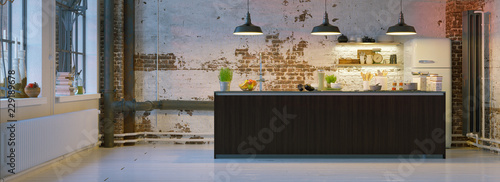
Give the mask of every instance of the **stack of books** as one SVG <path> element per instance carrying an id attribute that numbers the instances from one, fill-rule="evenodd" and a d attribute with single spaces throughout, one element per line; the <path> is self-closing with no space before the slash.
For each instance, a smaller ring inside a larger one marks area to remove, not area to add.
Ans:
<path id="1" fill-rule="evenodd" d="M 73 75 L 69 72 L 58 72 L 57 75 L 56 82 L 56 86 L 55 90 L 56 92 L 56 96 L 65 96 L 74 95 L 74 90 L 73 83 L 74 79 Z"/>

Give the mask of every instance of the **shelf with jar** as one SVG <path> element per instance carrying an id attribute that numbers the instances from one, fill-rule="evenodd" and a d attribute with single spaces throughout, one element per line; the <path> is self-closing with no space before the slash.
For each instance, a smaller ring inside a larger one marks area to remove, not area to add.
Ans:
<path id="1" fill-rule="evenodd" d="M 337 64 L 338 67 L 366 67 L 364 66 L 371 67 L 401 67 L 404 65 L 398 64 L 361 64 L 357 63 L 359 64 Z"/>
<path id="2" fill-rule="evenodd" d="M 399 64 L 398 65 L 397 55 L 395 54 L 386 55 L 389 53 L 385 51 L 386 56 L 389 56 L 389 59 L 384 59 L 384 57 L 381 52 L 382 52 L 382 48 L 374 48 L 370 49 L 357 49 L 352 53 L 355 54 L 354 58 L 339 58 L 338 66 L 344 67 L 349 66 L 381 66 L 400 67 L 403 65 Z"/>
<path id="3" fill-rule="evenodd" d="M 352 45 L 350 46 L 359 45 L 372 45 L 377 46 L 381 45 L 379 46 L 390 45 L 396 45 L 394 46 L 402 45 L 402 43 L 398 42 L 347 42 L 343 43 L 340 42 L 336 44 L 339 45 Z"/>

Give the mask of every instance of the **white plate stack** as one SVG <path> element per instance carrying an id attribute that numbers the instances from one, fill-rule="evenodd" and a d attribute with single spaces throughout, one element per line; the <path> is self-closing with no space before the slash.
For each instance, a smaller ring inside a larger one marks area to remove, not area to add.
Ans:
<path id="1" fill-rule="evenodd" d="M 57 97 L 58 96 L 65 96 L 74 95 L 74 93 L 73 80 L 74 80 L 73 75 L 68 72 L 59 72 L 57 73 L 56 84 L 56 88 L 55 88 Z"/>
<path id="2" fill-rule="evenodd" d="M 428 77 L 427 78 L 427 87 L 428 91 L 442 91 L 442 81 L 443 77 L 436 74 L 432 74 Z"/>

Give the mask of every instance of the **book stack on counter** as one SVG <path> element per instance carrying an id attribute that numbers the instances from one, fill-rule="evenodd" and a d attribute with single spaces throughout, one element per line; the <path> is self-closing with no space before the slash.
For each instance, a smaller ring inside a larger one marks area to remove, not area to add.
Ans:
<path id="1" fill-rule="evenodd" d="M 56 84 L 56 95 L 59 96 L 65 96 L 74 95 L 74 90 L 73 83 L 74 79 L 73 75 L 69 72 L 59 72 L 57 73 Z"/>

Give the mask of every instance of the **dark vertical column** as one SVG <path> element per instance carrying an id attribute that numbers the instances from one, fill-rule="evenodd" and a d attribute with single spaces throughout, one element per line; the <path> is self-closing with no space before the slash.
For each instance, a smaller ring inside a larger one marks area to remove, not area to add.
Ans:
<path id="1" fill-rule="evenodd" d="M 462 117 L 463 125 L 463 129 L 462 133 L 465 134 L 469 133 L 470 127 L 469 123 L 471 123 L 470 116 L 471 110 L 470 112 L 471 104 L 470 100 L 471 90 L 471 72 L 470 67 L 471 67 L 469 58 L 470 56 L 470 38 L 469 34 L 471 30 L 469 23 L 470 16 L 468 12 L 463 12 L 462 15 L 462 53 L 463 57 L 462 64 L 462 72 L 463 76 L 462 81 L 462 97 L 463 103 L 462 108 L 463 112 Z"/>
<path id="2" fill-rule="evenodd" d="M 109 148 L 114 147 L 114 114 L 112 108 L 112 104 L 114 100 L 114 42 L 113 44 L 114 38 L 114 26 L 114 0 L 105 0 L 104 3 L 104 75 L 104 87 L 103 94 L 104 106 L 103 133 L 104 141 L 103 146 Z"/>
<path id="3" fill-rule="evenodd" d="M 131 101 L 134 99 L 135 89 L 134 61 L 135 47 L 135 5 L 134 0 L 125 0 L 124 7 L 124 62 L 124 99 L 127 101 Z M 124 113 L 124 133 L 135 133 L 135 111 L 132 111 Z M 129 137 L 125 137 L 125 139 L 132 139 L 136 136 L 131 136 Z M 133 145 L 133 143 L 130 144 Z"/>

